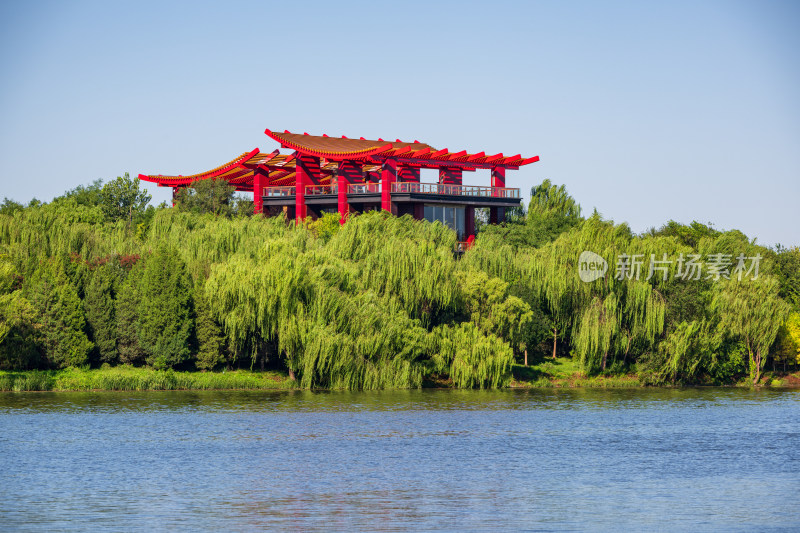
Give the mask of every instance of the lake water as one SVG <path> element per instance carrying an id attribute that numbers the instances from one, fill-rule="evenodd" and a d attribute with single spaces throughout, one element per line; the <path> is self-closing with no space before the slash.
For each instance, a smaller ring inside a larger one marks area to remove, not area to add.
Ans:
<path id="1" fill-rule="evenodd" d="M 0 393 L 0 530 L 316 530 L 476 530 L 499 529 L 556 530 L 702 530 L 787 531 L 800 529 L 800 391 L 712 389 L 648 390 L 462 391 L 438 390 L 361 393 L 262 392 Z"/>

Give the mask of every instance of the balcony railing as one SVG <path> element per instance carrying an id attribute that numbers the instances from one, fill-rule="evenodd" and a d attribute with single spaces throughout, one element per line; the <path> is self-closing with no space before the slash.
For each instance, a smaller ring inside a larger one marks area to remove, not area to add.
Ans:
<path id="1" fill-rule="evenodd" d="M 333 195 L 337 194 L 338 190 L 338 185 L 310 185 L 305 187 L 305 195 Z"/>
<path id="2" fill-rule="evenodd" d="M 488 197 L 519 199 L 519 188 L 510 188 L 488 187 L 451 184 L 405 182 L 405 183 L 392 183 L 392 192 L 405 193 L 420 193 L 446 195 Z"/>
<path id="3" fill-rule="evenodd" d="M 520 190 L 516 188 L 506 188 L 448 184 L 407 182 L 393 183 L 391 189 L 392 193 L 417 193 L 464 196 L 520 199 Z M 381 192 L 381 183 L 369 183 L 365 184 L 348 184 L 348 194 L 375 194 Z M 264 197 L 283 197 L 296 196 L 296 186 L 281 186 L 279 187 L 264 187 L 263 192 Z M 338 185 L 308 185 L 305 190 L 305 196 L 326 195 L 335 195 L 338 191 Z"/>
<path id="4" fill-rule="evenodd" d="M 264 187 L 263 192 L 263 196 L 268 197 L 278 197 L 295 196 L 296 192 L 296 186 L 280 186 L 276 187 L 274 186 L 272 187 Z"/>
<path id="5" fill-rule="evenodd" d="M 363 183 L 361 184 L 350 184 L 348 188 L 348 194 L 372 194 L 381 192 L 381 183 Z"/>

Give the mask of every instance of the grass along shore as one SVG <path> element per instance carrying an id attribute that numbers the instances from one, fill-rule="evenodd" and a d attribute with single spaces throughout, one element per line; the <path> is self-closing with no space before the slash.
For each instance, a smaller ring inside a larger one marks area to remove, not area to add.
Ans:
<path id="1" fill-rule="evenodd" d="M 0 372 L 0 391 L 77 391 L 98 390 L 121 391 L 170 390 L 284 390 L 296 388 L 296 382 L 280 372 L 254 372 L 243 370 L 220 372 L 182 372 L 170 370 L 165 371 L 127 366 L 119 366 L 110 368 L 90 369 L 69 368 L 61 370 Z"/>
<path id="2" fill-rule="evenodd" d="M 581 372 L 579 363 L 569 358 L 560 358 L 556 360 L 548 360 L 531 366 L 517 365 L 512 365 L 512 373 L 511 388 L 575 388 L 579 387 L 592 388 L 631 388 L 644 386 L 636 374 L 586 376 Z"/>
<path id="3" fill-rule="evenodd" d="M 60 370 L 0 371 L 0 391 L 84 391 L 95 390 L 118 391 L 210 390 L 290 390 L 299 389 L 298 383 L 281 372 L 269 371 L 265 372 L 242 370 L 219 372 L 186 372 L 135 367 L 122 366 L 94 369 L 69 368 Z M 582 374 L 578 363 L 568 358 L 560 358 L 554 361 L 550 359 L 532 366 L 513 365 L 510 388 L 627 388 L 646 387 L 636 374 L 586 376 Z M 800 372 L 774 375 L 770 372 L 765 372 L 760 384 L 769 387 L 800 387 Z M 733 386 L 751 387 L 752 383 L 747 378 Z M 450 382 L 437 382 L 434 386 L 451 386 Z"/>
<path id="4" fill-rule="evenodd" d="M 532 366 L 512 365 L 512 378 L 510 388 L 620 388 L 653 387 L 653 385 L 643 383 L 641 378 L 635 373 L 623 374 L 603 374 L 588 376 L 582 373 L 578 362 L 570 358 L 559 358 L 555 360 L 548 359 Z M 800 372 L 783 373 L 764 370 L 758 386 L 777 388 L 800 388 Z M 727 384 L 703 383 L 694 385 L 707 386 L 731 386 L 751 388 L 753 384 L 746 375 L 739 382 Z M 669 387 L 669 385 L 657 385 L 663 387 Z"/>

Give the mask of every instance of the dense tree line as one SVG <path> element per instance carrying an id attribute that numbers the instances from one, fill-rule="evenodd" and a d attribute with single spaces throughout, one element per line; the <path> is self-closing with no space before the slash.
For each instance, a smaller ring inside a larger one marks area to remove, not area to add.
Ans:
<path id="1" fill-rule="evenodd" d="M 572 355 L 587 373 L 638 372 L 649 383 L 726 383 L 748 376 L 758 382 L 763 367 L 796 365 L 800 338 L 800 250 L 763 248 L 737 231 L 720 232 L 708 225 L 674 223 L 639 235 L 594 213 L 586 219 L 564 187 L 545 182 L 533 189 L 530 205 L 501 226 L 483 226 L 474 248 L 461 255 L 454 254 L 456 234 L 444 226 L 376 212 L 354 217 L 340 228 L 337 216 L 325 216 L 300 228 L 279 218 L 252 217 L 252 202 L 237 198 L 225 183 L 207 180 L 179 193 L 176 207 L 152 207 L 137 181 L 126 176 L 77 188 L 45 205 L 35 200 L 24 206 L 7 199 L 0 207 L 0 369 L 20 369 L 119 364 L 165 368 L 210 370 L 236 366 L 286 369 L 303 387 L 358 388 L 420 387 L 426 379 L 462 387 L 498 387 L 508 384 L 512 362 Z M 760 257 L 758 278 L 740 280 L 728 270 L 722 276 L 685 280 L 672 275 L 618 275 L 617 257 L 709 257 L 714 255 Z M 608 271 L 596 281 L 580 280 L 578 258 L 586 249 L 608 259 Z"/>

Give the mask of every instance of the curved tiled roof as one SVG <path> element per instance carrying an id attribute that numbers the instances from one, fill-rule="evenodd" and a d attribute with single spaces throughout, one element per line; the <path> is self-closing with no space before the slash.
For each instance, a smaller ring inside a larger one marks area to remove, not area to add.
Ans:
<path id="1" fill-rule="evenodd" d="M 359 161 L 366 172 L 378 171 L 385 160 L 390 158 L 407 165 L 425 168 L 441 168 L 456 167 L 468 170 L 497 167 L 516 168 L 539 160 L 538 156 L 527 158 L 517 155 L 508 157 L 501 154 L 487 155 L 483 152 L 469 154 L 465 151 L 451 152 L 447 149 L 438 150 L 429 145 L 418 141 L 404 142 L 398 139 L 394 141 L 358 139 L 292 133 L 287 130 L 278 134 L 268 129 L 264 132 L 283 147 L 295 150 L 293 154 L 281 154 L 278 149 L 270 153 L 261 153 L 258 148 L 245 153 L 222 165 L 211 170 L 190 175 L 149 175 L 139 174 L 140 179 L 171 187 L 186 185 L 201 179 L 223 179 L 241 190 L 252 190 L 256 169 L 268 176 L 266 182 L 270 185 L 288 185 L 294 183 L 297 154 L 312 156 L 320 158 L 321 181 L 326 182 L 338 167 L 338 162 L 348 160 Z"/>

